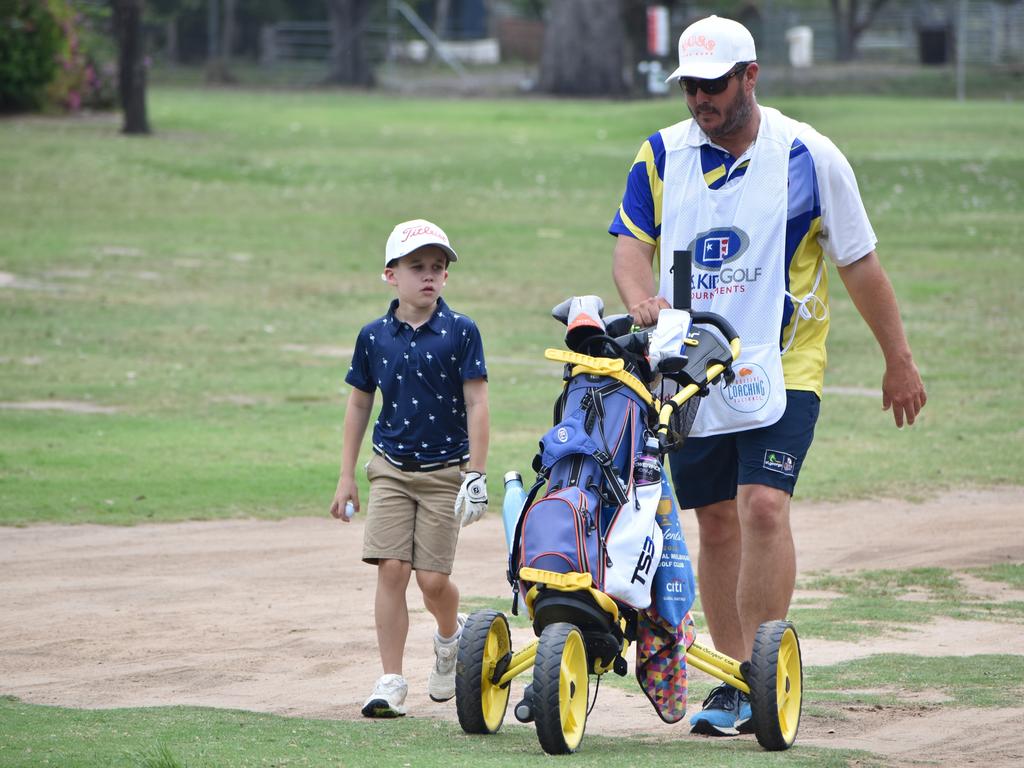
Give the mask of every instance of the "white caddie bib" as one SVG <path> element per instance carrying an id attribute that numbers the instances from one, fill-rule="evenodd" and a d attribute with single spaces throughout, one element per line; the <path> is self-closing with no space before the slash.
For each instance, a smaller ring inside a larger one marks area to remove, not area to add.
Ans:
<path id="1" fill-rule="evenodd" d="M 692 252 L 691 309 L 719 313 L 733 325 L 740 337 L 742 348 L 740 359 L 734 363 L 735 380 L 728 386 L 715 386 L 701 404 L 689 435 L 699 437 L 747 430 L 774 424 L 786 410 L 786 395 L 780 349 L 780 335 L 786 291 L 785 274 L 785 236 L 787 220 L 789 155 L 793 141 L 803 126 L 771 108 L 761 107 L 761 122 L 746 174 L 735 183 L 716 190 L 709 189 L 703 175 L 699 150 L 704 136 L 691 119 L 662 131 L 666 149 L 661 247 L 660 295 L 672 304 L 672 254 L 679 249 Z"/>

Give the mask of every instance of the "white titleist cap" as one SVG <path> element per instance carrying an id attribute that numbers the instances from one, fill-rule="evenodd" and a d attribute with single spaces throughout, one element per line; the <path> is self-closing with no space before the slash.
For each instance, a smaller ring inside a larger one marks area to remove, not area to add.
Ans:
<path id="1" fill-rule="evenodd" d="M 753 38 L 743 24 L 713 15 L 693 23 L 682 32 L 678 44 L 679 66 L 665 81 L 669 82 L 684 77 L 703 79 L 716 79 L 728 73 L 737 63 L 756 61 L 756 52 Z"/>
<path id="2" fill-rule="evenodd" d="M 389 267 L 393 261 L 403 257 L 424 246 L 437 246 L 446 253 L 450 261 L 457 261 L 457 255 L 450 245 L 448 237 L 440 227 L 424 219 L 414 219 L 396 225 L 387 241 L 385 253 L 385 268 Z"/>

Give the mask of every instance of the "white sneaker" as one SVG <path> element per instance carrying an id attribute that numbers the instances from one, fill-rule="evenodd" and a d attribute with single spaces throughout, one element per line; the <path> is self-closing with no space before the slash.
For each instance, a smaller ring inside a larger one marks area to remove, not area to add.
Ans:
<path id="1" fill-rule="evenodd" d="M 404 704 L 408 691 L 408 685 L 403 676 L 395 674 L 385 674 L 378 679 L 373 692 L 361 710 L 363 716 L 373 718 L 392 718 L 406 715 L 406 710 Z"/>
<path id="2" fill-rule="evenodd" d="M 435 654 L 435 664 L 430 673 L 428 681 L 428 695 L 434 702 L 443 702 L 449 700 L 455 696 L 455 671 L 460 637 L 467 618 L 465 614 L 460 613 L 457 618 L 458 628 L 454 637 L 446 642 L 442 641 L 436 631 L 433 639 Z"/>

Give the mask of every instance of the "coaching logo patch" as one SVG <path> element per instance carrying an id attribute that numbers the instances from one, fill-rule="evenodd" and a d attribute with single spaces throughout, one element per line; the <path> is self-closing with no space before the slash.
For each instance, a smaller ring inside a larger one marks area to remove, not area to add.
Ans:
<path id="1" fill-rule="evenodd" d="M 752 363 L 740 363 L 734 367 L 736 376 L 731 384 L 722 388 L 721 392 L 727 405 L 734 410 L 744 413 L 752 413 L 760 410 L 767 404 L 771 391 L 771 383 L 766 372 L 760 365 Z"/>

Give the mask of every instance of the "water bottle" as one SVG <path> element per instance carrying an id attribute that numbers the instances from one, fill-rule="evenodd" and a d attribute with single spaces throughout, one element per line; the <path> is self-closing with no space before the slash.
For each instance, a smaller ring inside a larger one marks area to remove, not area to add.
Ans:
<path id="1" fill-rule="evenodd" d="M 503 520 L 507 549 L 511 553 L 513 539 L 519 518 L 522 512 L 526 497 L 521 475 L 516 471 L 509 471 L 504 476 L 504 483 L 505 489 L 503 505 Z"/>
<path id="2" fill-rule="evenodd" d="M 637 487 L 661 482 L 660 446 L 657 437 L 652 435 L 647 438 L 642 453 L 637 456 L 634 465 L 634 482 Z"/>

